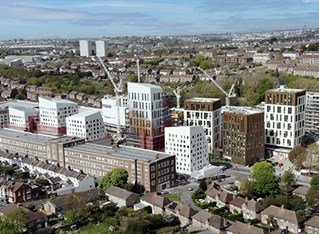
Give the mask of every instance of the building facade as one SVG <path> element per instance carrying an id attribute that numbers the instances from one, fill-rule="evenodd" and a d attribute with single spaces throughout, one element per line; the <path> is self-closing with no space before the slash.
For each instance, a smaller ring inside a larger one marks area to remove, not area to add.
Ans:
<path id="1" fill-rule="evenodd" d="M 165 111 L 165 97 L 162 88 L 158 86 L 150 84 L 142 83 L 136 83 L 128 82 L 128 96 L 129 122 L 130 127 L 129 128 L 130 134 L 128 137 L 128 141 L 132 144 L 141 148 L 155 150 L 160 150 L 164 149 L 164 127 L 168 125 L 166 125 L 167 118 L 169 118 L 169 113 Z"/>
<path id="2" fill-rule="evenodd" d="M 223 151 L 224 157 L 228 158 L 233 162 L 237 164 L 245 165 L 249 165 L 255 162 L 264 158 L 264 112 L 258 109 L 247 107 L 229 107 L 223 113 Z"/>
<path id="3" fill-rule="evenodd" d="M 98 40 L 100 41 L 97 41 L 95 42 L 96 46 L 96 56 L 101 57 L 106 57 L 106 41 Z"/>
<path id="4" fill-rule="evenodd" d="M 9 107 L 9 122 L 7 126 L 9 128 L 20 130 L 24 131 L 29 129 L 30 128 L 29 123 L 29 118 L 32 117 L 38 117 L 38 112 L 34 109 L 25 108 L 19 107 Z"/>
<path id="5" fill-rule="evenodd" d="M 102 138 L 106 136 L 105 128 L 102 116 L 100 111 L 98 110 L 84 110 L 84 111 L 66 118 L 66 126 L 67 136 L 73 136 L 83 138 L 87 141 L 95 140 L 98 139 Z"/>
<path id="6" fill-rule="evenodd" d="M 40 121 L 37 127 L 38 132 L 41 133 L 56 135 L 61 135 L 66 134 L 66 117 L 73 115 L 78 113 L 78 105 L 75 103 L 67 100 L 39 97 L 39 115 Z"/>
<path id="7" fill-rule="evenodd" d="M 93 55 L 93 51 L 92 42 L 87 40 L 80 40 L 79 42 L 80 52 L 80 56 L 87 57 L 91 56 Z"/>
<path id="8" fill-rule="evenodd" d="M 279 88 L 266 91 L 265 100 L 265 108 L 264 112 L 265 116 L 265 140 L 266 148 L 283 148 L 292 149 L 302 143 L 305 132 L 305 108 L 306 98 L 305 91 L 300 89 L 289 89 L 284 86 L 280 86 Z"/>
<path id="9" fill-rule="evenodd" d="M 221 147 L 221 99 L 205 98 L 192 98 L 184 101 L 184 126 L 202 126 L 206 135 L 208 146 L 208 152 L 212 153 L 213 149 Z"/>
<path id="10" fill-rule="evenodd" d="M 305 115 L 305 131 L 311 133 L 316 134 L 318 137 L 319 135 L 319 93 L 317 92 L 306 92 L 306 96 Z"/>
<path id="11" fill-rule="evenodd" d="M 172 155 L 175 155 L 176 159 L 176 173 L 191 175 L 192 172 L 197 171 L 201 169 L 209 164 L 208 151 L 208 146 L 205 133 L 202 126 L 181 126 L 177 127 L 171 127 L 165 128 L 165 152 Z"/>

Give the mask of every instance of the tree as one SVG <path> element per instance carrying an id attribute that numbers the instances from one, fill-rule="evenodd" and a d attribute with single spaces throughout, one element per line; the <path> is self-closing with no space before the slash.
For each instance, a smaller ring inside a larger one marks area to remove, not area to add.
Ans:
<path id="1" fill-rule="evenodd" d="M 239 194 L 244 197 L 251 197 L 253 195 L 254 191 L 254 186 L 253 182 L 248 180 L 249 179 L 244 179 L 246 180 L 242 181 L 239 191 Z"/>
<path id="2" fill-rule="evenodd" d="M 312 207 L 319 208 L 319 186 L 317 185 L 312 185 L 309 189 L 306 195 L 306 201 L 308 205 Z"/>
<path id="3" fill-rule="evenodd" d="M 26 229 L 26 213 L 20 208 L 19 208 L 14 211 L 2 217 L 1 216 L 0 225 L 0 233 L 3 234 L 17 234 L 24 233 L 24 232 Z"/>
<path id="4" fill-rule="evenodd" d="M 305 148 L 301 146 L 297 146 L 290 152 L 288 157 L 291 163 L 292 162 L 298 169 L 301 168 L 302 168 L 303 164 L 307 157 L 307 153 L 306 148 Z"/>
<path id="5" fill-rule="evenodd" d="M 281 181 L 287 185 L 294 186 L 296 183 L 296 177 L 292 172 L 288 171 L 284 172 L 284 173 L 281 180 L 283 180 Z"/>
<path id="6" fill-rule="evenodd" d="M 274 195 L 278 193 L 279 192 L 278 179 L 275 175 L 275 171 L 273 166 L 270 163 L 266 162 L 257 162 L 259 163 L 255 163 L 252 169 L 252 175 L 254 179 L 253 186 L 254 184 L 254 189 L 257 195 L 263 197 L 267 196 L 268 195 Z"/>
<path id="7" fill-rule="evenodd" d="M 106 189 L 110 187 L 111 185 L 123 188 L 127 184 L 128 176 L 128 172 L 124 169 L 120 168 L 116 168 L 109 172 L 103 177 L 98 181 L 98 189 L 100 193 L 105 193 Z"/>
<path id="8" fill-rule="evenodd" d="M 207 189 L 207 185 L 205 179 L 202 179 L 200 182 L 199 187 L 204 191 L 208 190 Z"/>
<path id="9" fill-rule="evenodd" d="M 319 175 L 314 175 L 316 176 L 313 176 L 310 182 L 311 187 L 315 186 L 319 186 Z"/>

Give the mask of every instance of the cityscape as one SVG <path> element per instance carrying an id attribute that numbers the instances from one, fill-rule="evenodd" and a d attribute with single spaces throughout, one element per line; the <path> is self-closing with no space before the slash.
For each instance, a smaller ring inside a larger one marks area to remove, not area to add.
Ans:
<path id="1" fill-rule="evenodd" d="M 10 3 L 0 0 L 3 10 L 0 26 L 3 32 L 0 36 L 0 233 L 7 234 L 31 233 L 42 234 L 79 233 L 83 234 L 136 233 L 264 234 L 287 233 L 314 234 L 319 233 L 319 27 L 319 0 L 265 0 L 256 2 L 245 0 L 205 1 L 177 3 L 173 1 L 65 1 L 18 1 Z"/>

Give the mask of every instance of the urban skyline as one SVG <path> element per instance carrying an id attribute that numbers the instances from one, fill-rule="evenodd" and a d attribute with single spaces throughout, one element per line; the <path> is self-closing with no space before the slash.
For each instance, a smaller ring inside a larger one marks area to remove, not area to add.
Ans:
<path id="1" fill-rule="evenodd" d="M 279 30 L 301 28 L 305 26 L 309 28 L 317 27 L 316 23 L 319 19 L 319 0 L 285 0 L 277 1 L 271 0 L 257 1 L 239 0 L 215 1 L 205 0 L 193 2 L 189 0 L 183 1 L 122 1 L 104 1 L 96 0 L 88 2 L 83 0 L 75 1 L 71 0 L 65 1 L 48 1 L 38 0 L 22 1 L 18 0 L 10 2 L 4 0 L 0 0 L 2 12 L 0 16 L 0 28 L 4 29 L 0 35 L 0 39 L 24 38 L 26 39 L 56 37 L 68 38 L 81 37 L 122 36 L 169 35 L 178 35 L 208 33 L 243 32 L 250 32 L 270 30 Z"/>

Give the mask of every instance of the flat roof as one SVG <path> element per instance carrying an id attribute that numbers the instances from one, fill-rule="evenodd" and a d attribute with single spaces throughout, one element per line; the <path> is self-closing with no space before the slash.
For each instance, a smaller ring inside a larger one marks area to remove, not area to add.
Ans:
<path id="1" fill-rule="evenodd" d="M 282 85 L 281 86 L 275 89 L 271 89 L 270 91 L 279 92 L 287 92 L 296 93 L 301 92 L 306 90 L 300 89 L 292 89 L 285 87 L 287 86 Z"/>
<path id="2" fill-rule="evenodd" d="M 187 99 L 186 101 L 198 102 L 202 102 L 213 103 L 222 99 L 218 98 L 207 98 L 195 97 L 193 98 Z"/>
<path id="3" fill-rule="evenodd" d="M 160 86 L 147 83 L 142 83 L 128 82 L 128 85 L 143 86 L 143 87 L 154 88 L 163 90 L 162 89 Z"/>
<path id="4" fill-rule="evenodd" d="M 255 108 L 243 106 L 223 106 L 221 112 L 222 110 L 222 113 L 226 112 L 230 112 L 240 114 L 247 115 L 259 113 L 264 113 L 264 110 L 258 109 L 260 108 Z"/>
<path id="5" fill-rule="evenodd" d="M 9 108 L 13 108 L 14 109 L 25 112 L 25 113 L 36 114 L 38 113 L 38 109 L 31 108 L 27 107 L 15 106 L 9 106 Z"/>
<path id="6" fill-rule="evenodd" d="M 102 113 L 98 110 L 96 110 L 82 109 L 81 112 L 78 113 L 67 117 L 68 118 L 78 118 L 85 117 L 98 113 Z"/>
<path id="7" fill-rule="evenodd" d="M 56 137 L 39 134 L 29 133 L 20 131 L 5 129 L 0 129 L 0 136 L 11 138 L 18 139 L 29 142 L 33 142 L 37 143 L 44 144 L 49 140 L 55 139 Z"/>
<path id="8" fill-rule="evenodd" d="M 12 100 L 8 101 L 1 101 L 0 103 L 0 107 L 4 108 L 9 107 L 13 107 L 17 108 L 15 107 L 30 108 L 28 109 L 34 108 L 38 108 L 39 106 L 40 105 L 36 102 L 25 101 L 15 100 Z"/>
<path id="9" fill-rule="evenodd" d="M 39 99 L 41 98 L 42 99 L 48 100 L 56 103 L 67 104 L 76 104 L 77 106 L 77 103 L 70 101 L 66 99 L 53 98 L 40 96 Z"/>
<path id="10" fill-rule="evenodd" d="M 156 151 L 148 150 L 132 147 L 124 146 L 120 145 L 120 146 L 116 148 L 112 148 L 112 146 L 107 146 L 90 143 L 85 144 L 72 146 L 67 149 L 71 149 L 78 150 L 84 152 L 98 154 L 102 156 L 112 156 L 110 157 L 125 159 L 130 160 L 134 160 L 136 159 L 143 162 L 150 163 L 173 156 L 173 155 L 168 154 L 161 152 Z"/>

